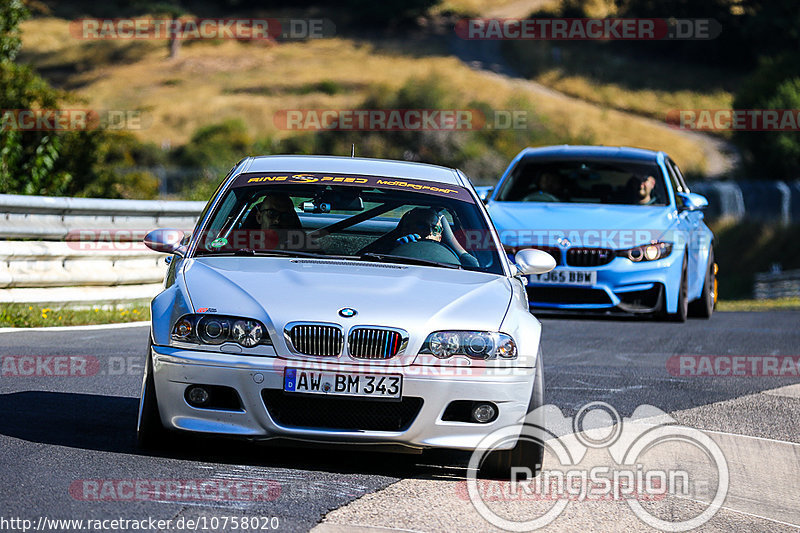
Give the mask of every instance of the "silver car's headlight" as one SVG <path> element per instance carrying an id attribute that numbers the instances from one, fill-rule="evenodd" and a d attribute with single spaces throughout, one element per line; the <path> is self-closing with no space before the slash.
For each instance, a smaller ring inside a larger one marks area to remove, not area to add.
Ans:
<path id="1" fill-rule="evenodd" d="M 172 331 L 172 340 L 197 344 L 218 345 L 227 342 L 234 342 L 245 347 L 253 347 L 260 344 L 265 345 L 271 345 L 272 343 L 263 324 L 257 320 L 252 319 L 217 315 L 202 315 L 190 314 L 182 317 L 177 321 Z"/>
<path id="2" fill-rule="evenodd" d="M 488 360 L 497 358 L 508 359 L 515 359 L 517 355 L 517 347 L 512 337 L 504 333 L 481 331 L 437 331 L 430 334 L 425 341 L 420 352 L 422 354 L 431 354 L 439 358 L 444 359 L 458 355 L 463 355 L 471 358 Z"/>
<path id="3" fill-rule="evenodd" d="M 652 261 L 664 258 L 670 255 L 672 248 L 672 243 L 662 242 L 657 242 L 649 244 L 637 246 L 629 249 L 621 250 L 617 250 L 617 255 L 621 257 L 625 257 L 634 262 L 648 261 Z"/>

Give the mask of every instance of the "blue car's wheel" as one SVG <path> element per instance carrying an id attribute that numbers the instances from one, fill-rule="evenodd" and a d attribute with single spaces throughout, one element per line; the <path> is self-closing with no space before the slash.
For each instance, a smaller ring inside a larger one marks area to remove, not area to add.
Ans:
<path id="1" fill-rule="evenodd" d="M 669 320 L 677 322 L 685 322 L 687 318 L 688 314 L 689 301 L 688 300 L 688 284 L 687 261 L 686 253 L 684 257 L 682 268 L 681 280 L 678 293 L 677 310 L 675 313 L 668 314 Z M 666 310 L 666 299 L 664 305 L 664 310 Z"/>
<path id="2" fill-rule="evenodd" d="M 715 261 L 713 247 L 709 252 L 707 269 L 701 296 L 698 300 L 691 302 L 689 309 L 690 316 L 709 319 L 712 315 L 716 302 L 716 286 Z"/>

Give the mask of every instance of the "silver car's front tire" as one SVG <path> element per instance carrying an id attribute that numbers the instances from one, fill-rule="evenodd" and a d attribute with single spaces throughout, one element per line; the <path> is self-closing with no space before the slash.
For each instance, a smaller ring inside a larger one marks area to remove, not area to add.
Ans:
<path id="1" fill-rule="evenodd" d="M 533 477 L 537 476 L 541 470 L 543 461 L 544 447 L 543 443 L 534 438 L 521 436 L 514 447 L 509 450 L 501 450 L 490 452 L 484 459 L 480 466 L 478 476 L 487 479 L 511 480 L 512 468 L 519 467 L 529 468 Z M 525 427 L 532 426 L 534 435 L 540 433 L 539 429 L 544 427 L 544 422 L 540 408 L 543 404 L 543 395 L 544 387 L 540 356 L 537 360 L 537 364 L 534 385 L 526 416 Z"/>
<path id="2" fill-rule="evenodd" d="M 139 411 L 137 427 L 137 443 L 140 448 L 147 449 L 155 448 L 168 442 L 169 436 L 161 421 L 158 408 L 152 364 L 152 358 L 150 345 L 148 345 Z"/>

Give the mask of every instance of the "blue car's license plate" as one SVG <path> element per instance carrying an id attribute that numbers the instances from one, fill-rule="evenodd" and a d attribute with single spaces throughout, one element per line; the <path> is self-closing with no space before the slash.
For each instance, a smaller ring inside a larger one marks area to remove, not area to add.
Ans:
<path id="1" fill-rule="evenodd" d="M 561 270 L 555 269 L 544 274 L 532 275 L 528 276 L 530 284 L 551 284 L 588 286 L 595 285 L 597 280 L 597 271 Z"/>
<path id="2" fill-rule="evenodd" d="M 284 380 L 284 391 L 311 394 L 324 394 L 328 395 L 400 399 L 402 390 L 402 375 L 392 374 L 369 374 L 338 372 L 323 372 L 312 370 L 292 369 L 285 369 Z"/>

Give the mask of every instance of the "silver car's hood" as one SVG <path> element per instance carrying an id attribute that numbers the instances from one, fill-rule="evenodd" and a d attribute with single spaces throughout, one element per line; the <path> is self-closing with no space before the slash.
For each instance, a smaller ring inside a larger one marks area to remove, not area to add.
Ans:
<path id="1" fill-rule="evenodd" d="M 286 354 L 282 330 L 287 323 L 298 321 L 324 322 L 341 324 L 345 330 L 354 325 L 386 326 L 404 329 L 409 333 L 409 348 L 418 349 L 429 332 L 441 329 L 481 330 L 498 330 L 510 304 L 512 292 L 509 280 L 502 276 L 445 268 L 346 261 L 260 257 L 204 257 L 188 261 L 184 271 L 186 286 L 195 310 L 206 308 L 220 314 L 258 318 L 270 328 L 278 354 Z M 344 307 L 356 309 L 357 316 L 343 319 L 337 312 Z"/>

